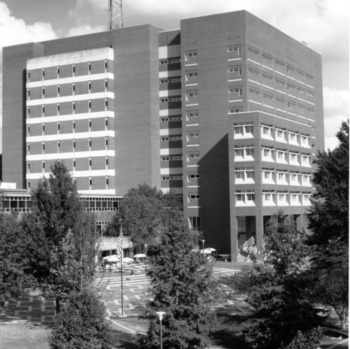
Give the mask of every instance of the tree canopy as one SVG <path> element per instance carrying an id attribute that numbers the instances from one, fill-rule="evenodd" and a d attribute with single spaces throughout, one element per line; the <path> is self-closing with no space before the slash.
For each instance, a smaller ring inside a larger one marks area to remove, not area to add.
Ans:
<path id="1" fill-rule="evenodd" d="M 212 324 L 213 317 L 209 311 L 207 298 L 211 272 L 211 267 L 207 264 L 204 256 L 198 252 L 192 252 L 194 244 L 191 240 L 191 235 L 186 225 L 171 224 L 168 230 L 162 235 L 160 244 L 151 246 L 148 252 L 150 260 L 150 266 L 147 274 L 150 278 L 154 296 L 154 300 L 151 302 L 148 315 L 149 321 L 149 329 L 146 336 L 141 342 L 142 348 L 159 348 L 159 320 L 155 311 L 166 311 L 163 321 L 163 335 L 164 347 L 177 349 L 192 348 L 205 348 L 208 342 L 209 329 Z"/>
<path id="2" fill-rule="evenodd" d="M 142 246 L 145 244 L 152 244 L 159 239 L 162 230 L 169 225 L 169 222 L 174 221 L 179 222 L 183 220 L 181 200 L 175 194 L 171 193 L 165 194 L 155 187 L 153 188 L 145 184 L 130 189 L 124 197 L 120 208 L 117 212 L 112 222 L 107 229 L 107 235 L 119 235 L 119 219 L 122 219 L 124 236 L 130 236 L 136 246 Z"/>
<path id="3" fill-rule="evenodd" d="M 308 258 L 310 249 L 305 243 L 305 237 L 296 230 L 295 224 L 279 212 L 278 216 L 272 217 L 266 229 L 266 253 L 263 265 L 256 265 L 251 275 L 252 288 L 249 297 L 249 302 L 256 310 L 252 318 L 252 322 L 245 334 L 246 341 L 251 348 L 279 349 L 282 345 L 288 345 L 297 336 L 298 332 L 307 333 L 319 325 L 321 321 L 311 303 L 309 297 L 311 287 L 309 273 L 310 264 Z"/>
<path id="4" fill-rule="evenodd" d="M 63 163 L 56 162 L 51 168 L 52 172 L 49 179 L 44 179 L 40 181 L 36 190 L 32 192 L 33 207 L 32 212 L 25 216 L 21 223 L 22 230 L 31 238 L 27 253 L 32 274 L 35 278 L 46 295 L 56 298 L 57 311 L 59 311 L 59 300 L 64 298 L 73 290 L 78 290 L 92 281 L 97 238 L 94 228 L 94 219 L 89 213 L 85 212 L 79 200 L 76 188 L 67 169 Z"/>
<path id="5" fill-rule="evenodd" d="M 347 325 L 348 309 L 348 250 L 349 208 L 349 122 L 343 122 L 337 135 L 340 145 L 331 151 L 319 152 L 315 162 L 317 166 L 313 179 L 316 189 L 312 199 L 312 205 L 308 215 L 310 223 L 309 227 L 312 233 L 307 242 L 314 247 L 313 262 L 313 275 L 315 275 L 315 283 L 314 296 L 316 301 L 333 307 L 338 315 L 343 327 Z"/>

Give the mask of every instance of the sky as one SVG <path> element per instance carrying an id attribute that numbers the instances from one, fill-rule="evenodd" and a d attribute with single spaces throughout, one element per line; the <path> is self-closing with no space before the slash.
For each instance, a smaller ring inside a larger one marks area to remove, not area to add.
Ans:
<path id="1" fill-rule="evenodd" d="M 322 55 L 323 63 L 323 82 L 325 138 L 326 149 L 333 149 L 338 143 L 335 135 L 339 129 L 342 121 L 349 119 L 349 37 L 350 1 L 346 0 L 219 0 L 212 1 L 197 0 L 123 0 L 123 9 L 124 27 L 145 24 L 151 24 L 167 30 L 180 29 L 180 19 L 240 10 L 246 10 L 291 36 L 297 40 L 306 42 L 309 47 Z M 29 42 L 36 42 L 85 34 L 107 30 L 108 24 L 108 0 L 0 0 L 0 136 L 2 140 L 2 61 L 2 47 Z M 0 142 L 0 153 L 3 147 Z"/>

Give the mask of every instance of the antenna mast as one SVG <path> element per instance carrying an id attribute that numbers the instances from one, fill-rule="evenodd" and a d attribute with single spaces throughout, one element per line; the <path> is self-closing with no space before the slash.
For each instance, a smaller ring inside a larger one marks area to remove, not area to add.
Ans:
<path id="1" fill-rule="evenodd" d="M 123 15 L 122 0 L 108 0 L 108 29 L 111 30 L 121 28 L 123 28 Z"/>

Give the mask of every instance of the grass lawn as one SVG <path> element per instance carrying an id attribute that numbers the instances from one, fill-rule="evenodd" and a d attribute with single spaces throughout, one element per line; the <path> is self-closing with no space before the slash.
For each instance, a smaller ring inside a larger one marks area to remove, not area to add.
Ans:
<path id="1" fill-rule="evenodd" d="M 48 335 L 50 334 L 50 330 L 46 328 L 41 326 L 37 326 L 33 327 L 31 323 L 21 321 L 16 323 L 4 322 L 0 322 L 0 349 L 49 349 L 48 340 Z"/>

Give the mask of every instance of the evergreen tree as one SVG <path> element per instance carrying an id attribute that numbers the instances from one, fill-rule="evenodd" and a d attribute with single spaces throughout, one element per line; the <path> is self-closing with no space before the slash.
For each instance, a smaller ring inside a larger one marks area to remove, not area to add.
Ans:
<path id="1" fill-rule="evenodd" d="M 112 349 L 112 340 L 111 329 L 109 324 L 105 317 L 105 308 L 103 304 L 92 290 L 88 288 L 84 288 L 80 293 L 72 292 L 69 296 L 66 303 L 63 308 L 62 312 L 56 316 L 51 335 L 49 339 L 49 344 L 52 349 Z"/>
<path id="2" fill-rule="evenodd" d="M 24 289 L 32 285 L 34 280 L 32 278 L 28 273 L 28 262 L 27 253 L 28 237 L 22 233 L 14 216 L 2 213 L 0 213 L 0 308 L 4 306 L 5 302 L 12 300 L 20 296 Z"/>
<path id="3" fill-rule="evenodd" d="M 185 224 L 180 224 L 174 221 L 162 235 L 160 244 L 151 246 L 148 252 L 150 260 L 150 267 L 148 271 L 155 299 L 151 302 L 148 316 L 149 322 L 149 327 L 146 337 L 141 338 L 141 348 L 160 348 L 160 326 L 156 311 L 165 311 L 166 314 L 162 322 L 163 326 L 163 338 L 164 348 L 180 349 L 191 348 L 205 348 L 208 342 L 209 329 L 214 319 L 209 310 L 207 297 L 211 272 L 211 268 L 205 261 L 205 257 L 199 253 L 191 252 L 193 245 L 190 234 Z"/>
<path id="4" fill-rule="evenodd" d="M 38 282 L 45 295 L 56 298 L 56 311 L 60 310 L 60 301 L 65 299 L 70 292 L 80 290 L 92 281 L 94 269 L 94 260 L 96 252 L 96 237 L 94 229 L 94 218 L 89 214 L 84 212 L 78 197 L 76 188 L 66 167 L 61 163 L 55 163 L 52 168 L 52 172 L 49 179 L 44 179 L 38 184 L 38 188 L 32 193 L 33 206 L 31 214 L 26 215 L 21 223 L 22 229 L 31 239 L 27 249 L 27 254 L 32 274 Z"/>
<path id="5" fill-rule="evenodd" d="M 277 349 L 284 345 L 288 345 L 297 335 L 298 331 L 307 332 L 318 326 L 321 320 L 316 314 L 308 297 L 310 293 L 310 277 L 309 272 L 310 264 L 308 256 L 310 251 L 304 240 L 303 235 L 298 233 L 294 224 L 281 214 L 271 219 L 266 229 L 266 254 L 263 266 L 259 265 L 254 267 L 251 279 L 253 286 L 249 295 L 249 302 L 256 310 L 253 316 L 251 325 L 245 332 L 245 340 L 251 348 L 268 349 Z"/>
<path id="6" fill-rule="evenodd" d="M 309 227 L 313 233 L 309 238 L 309 244 L 313 246 L 315 250 L 313 257 L 313 275 L 315 275 L 315 285 L 314 296 L 316 301 L 333 307 L 338 315 L 343 327 L 346 328 L 348 317 L 348 273 L 348 242 L 349 212 L 349 122 L 343 122 L 337 136 L 339 140 L 339 146 L 331 151 L 318 153 L 316 161 L 317 168 L 314 174 L 313 181 L 317 190 L 312 199 L 312 205 L 308 216 L 310 222 Z"/>

